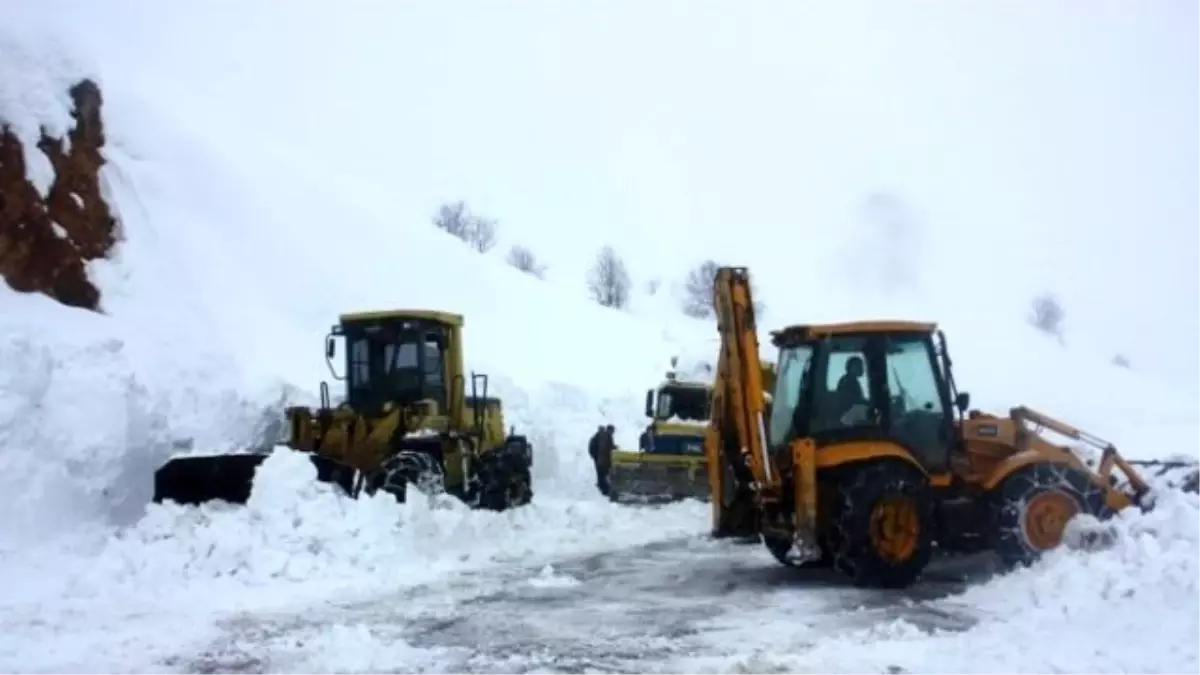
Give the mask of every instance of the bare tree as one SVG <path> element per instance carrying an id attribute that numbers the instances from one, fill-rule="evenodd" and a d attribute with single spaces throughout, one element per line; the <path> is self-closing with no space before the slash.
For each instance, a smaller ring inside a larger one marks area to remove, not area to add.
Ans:
<path id="1" fill-rule="evenodd" d="M 1033 298 L 1031 310 L 1028 320 L 1030 324 L 1039 330 L 1054 337 L 1062 343 L 1063 337 L 1062 327 L 1065 316 L 1065 311 L 1056 297 L 1048 292 Z"/>
<path id="2" fill-rule="evenodd" d="M 469 245 L 480 253 L 485 253 L 495 246 L 496 234 L 496 220 L 480 217 L 472 217 L 471 224 L 466 240 Z"/>
<path id="3" fill-rule="evenodd" d="M 540 264 L 537 260 L 535 254 L 528 248 L 518 245 L 513 245 L 507 255 L 506 261 L 511 265 L 517 269 L 532 275 L 540 279 L 544 279 L 545 266 Z"/>
<path id="4" fill-rule="evenodd" d="M 709 259 L 701 263 L 690 271 L 685 281 L 684 288 L 683 312 L 688 316 L 695 318 L 709 318 L 715 316 L 714 289 L 717 271 L 721 265 L 713 260 Z M 765 311 L 765 305 L 762 301 L 755 299 L 753 305 L 756 317 L 760 317 Z M 752 297 L 757 294 L 757 289 L 752 281 L 751 290 Z"/>
<path id="5" fill-rule="evenodd" d="M 482 254 L 495 246 L 496 232 L 496 221 L 472 214 L 462 200 L 442 205 L 434 216 L 432 221 L 435 226 L 460 239 Z"/>
<path id="6" fill-rule="evenodd" d="M 438 211 L 433 218 L 433 224 L 444 231 L 465 241 L 470 228 L 470 216 L 464 201 L 460 201 L 444 204 L 439 207 Z"/>
<path id="7" fill-rule="evenodd" d="M 690 271 L 685 281 L 684 287 L 683 312 L 688 316 L 695 318 L 707 318 L 714 315 L 713 295 L 716 272 L 719 267 L 718 263 L 710 259 L 701 263 Z"/>
<path id="8" fill-rule="evenodd" d="M 603 306 L 620 309 L 627 305 L 629 298 L 629 292 L 631 283 L 629 274 L 623 261 L 610 246 L 605 246 L 598 255 L 595 264 L 589 274 L 588 287 L 594 299 Z"/>

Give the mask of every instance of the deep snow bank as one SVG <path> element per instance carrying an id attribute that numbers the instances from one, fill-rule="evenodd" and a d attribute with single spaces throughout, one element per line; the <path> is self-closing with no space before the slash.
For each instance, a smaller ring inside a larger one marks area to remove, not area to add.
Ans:
<path id="1" fill-rule="evenodd" d="M 594 494 L 570 499 L 540 496 L 529 506 L 502 513 L 471 510 L 453 497 L 416 495 L 400 505 L 387 495 L 352 500 L 330 485 L 316 482 L 314 467 L 305 456 L 280 447 L 259 467 L 250 501 L 243 507 L 154 505 L 137 525 L 117 532 L 73 540 L 70 548 L 57 548 L 57 541 L 34 547 L 35 556 L 10 554 L 3 562 L 6 574 L 27 575 L 31 582 L 13 590 L 4 603 L 10 610 L 60 599 L 65 607 L 90 607 L 119 596 L 128 611 L 170 598 L 173 605 L 212 612 L 294 603 L 342 594 L 385 593 L 431 580 L 449 572 L 507 563 L 529 564 L 703 532 L 707 522 L 707 505 L 685 502 L 654 509 L 623 509 Z M 56 569 L 54 576 L 34 575 L 34 567 Z"/>
<path id="2" fill-rule="evenodd" d="M 1153 512 L 1146 514 L 1125 513 L 1111 525 L 1116 538 L 1108 550 L 1088 551 L 1057 550 L 1033 568 L 1023 569 L 967 592 L 946 604 L 976 608 L 981 622 L 964 635 L 929 635 L 905 623 L 821 647 L 804 658 L 807 663 L 824 662 L 852 651 L 879 669 L 893 663 L 917 673 L 952 673 L 951 663 L 986 663 L 1018 673 L 1071 673 L 1085 669 L 1089 673 L 1187 673 L 1200 665 L 1200 648 L 1194 637 L 1200 630 L 1200 617 L 1194 611 L 1200 595 L 1200 497 L 1172 492 L 1163 495 Z M 1063 626 L 1050 640 L 1046 634 L 1049 626 Z"/>
<path id="3" fill-rule="evenodd" d="M 719 618 L 714 623 L 722 642 L 735 646 L 724 659 L 687 660 L 677 665 L 691 672 L 925 672 L 937 673 L 1034 672 L 1194 672 L 1200 665 L 1200 505 L 1195 494 L 1164 492 L 1155 509 L 1147 514 L 1132 509 L 1101 525 L 1088 528 L 1106 533 L 1103 546 L 1092 550 L 1060 548 L 1030 567 L 1019 569 L 949 598 L 918 603 L 912 614 L 963 618 L 975 624 L 965 630 L 934 630 L 903 619 L 863 628 L 847 628 L 811 641 L 794 624 L 811 618 L 790 616 L 785 608 Z"/>

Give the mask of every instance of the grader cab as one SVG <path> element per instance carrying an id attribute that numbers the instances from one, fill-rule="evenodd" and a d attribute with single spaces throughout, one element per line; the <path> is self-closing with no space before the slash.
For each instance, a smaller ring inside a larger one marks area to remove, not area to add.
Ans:
<path id="1" fill-rule="evenodd" d="M 526 437 L 505 432 L 501 401 L 487 396 L 488 376 L 472 373 L 466 382 L 462 344 L 462 316 L 426 309 L 344 314 L 326 337 L 325 358 L 333 377 L 346 382 L 344 401 L 332 404 L 327 385 L 322 382 L 320 408 L 292 407 L 286 409 L 289 448 L 308 454 L 315 466 L 317 480 L 338 484 L 351 496 L 384 490 L 404 502 L 410 484 L 424 491 L 447 491 L 475 507 L 502 510 L 530 502 L 532 451 Z M 227 455 L 175 458 L 159 469 L 155 477 L 155 500 L 197 503 L 217 499 L 242 504 L 248 499 L 255 471 L 266 455 L 259 452 Z M 334 364 L 339 340 L 345 343 L 341 374 Z"/>
<path id="2" fill-rule="evenodd" d="M 892 321 L 792 326 L 771 334 L 779 362 L 771 412 L 766 411 L 758 369 L 758 344 L 748 273 L 744 268 L 722 268 L 716 273 L 715 294 L 721 350 L 706 448 L 712 488 L 713 534 L 718 537 L 759 537 L 780 562 L 794 566 L 832 566 L 864 586 L 902 587 L 918 579 L 936 547 L 944 551 L 994 551 L 1007 565 L 1028 562 L 1061 543 L 1067 522 L 1079 513 L 1102 519 L 1123 508 L 1142 503 L 1149 487 L 1112 445 L 1040 413 L 1018 406 L 1002 417 L 969 410 L 969 394 L 957 390 L 945 338 L 933 323 Z M 1051 442 L 1039 433 L 1044 428 L 1096 447 L 1100 453 L 1094 469 L 1069 447 Z M 1124 488 L 1119 488 L 1115 469 L 1125 474 Z"/>

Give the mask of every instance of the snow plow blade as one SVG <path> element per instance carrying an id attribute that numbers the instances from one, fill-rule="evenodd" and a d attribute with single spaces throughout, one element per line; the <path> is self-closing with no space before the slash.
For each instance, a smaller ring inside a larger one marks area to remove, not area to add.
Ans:
<path id="1" fill-rule="evenodd" d="M 222 501 L 234 504 L 245 504 L 250 497 L 257 468 L 270 453 L 253 452 L 218 455 L 177 457 L 170 460 L 155 472 L 153 502 L 158 503 L 169 501 L 185 505 L 197 505 L 212 501 Z M 354 470 L 317 454 L 306 453 L 315 466 L 317 481 L 338 484 L 348 494 L 352 493 Z"/>
<path id="2" fill-rule="evenodd" d="M 182 457 L 171 459 L 155 472 L 153 502 L 171 501 L 186 505 L 197 505 L 205 502 L 218 500 L 236 504 L 244 504 L 249 498 L 256 469 L 268 455 L 262 454 L 231 454 L 225 455 Z"/>
<path id="3" fill-rule="evenodd" d="M 613 465 L 609 476 L 612 499 L 620 503 L 661 503 L 689 499 L 707 500 L 710 494 L 706 460 L 702 457 L 627 452 L 614 453 Z"/>

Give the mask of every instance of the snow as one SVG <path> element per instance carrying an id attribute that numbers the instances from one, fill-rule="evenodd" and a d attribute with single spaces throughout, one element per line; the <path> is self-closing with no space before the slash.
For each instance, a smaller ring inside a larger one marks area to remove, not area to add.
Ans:
<path id="1" fill-rule="evenodd" d="M 113 259 L 88 264 L 103 293 L 103 315 L 82 312 L 0 287 L 0 570 L 14 582 L 0 602 L 0 671 L 158 671 L 219 636 L 218 624 L 247 611 L 301 615 L 333 597 L 369 598 L 474 571 L 537 564 L 528 588 L 571 592 L 580 581 L 558 569 L 564 558 L 702 535 L 708 528 L 708 506 L 692 502 L 639 510 L 616 506 L 597 495 L 585 443 L 599 422 L 616 424 L 619 447 L 633 447 L 643 426 L 643 393 L 668 370 L 708 381 L 716 352 L 715 326 L 679 315 L 677 292 L 636 293 L 627 313 L 596 307 L 569 265 L 552 265 L 545 282 L 505 266 L 498 255 L 479 255 L 425 223 L 445 187 L 394 164 L 440 155 L 421 130 L 445 113 L 400 112 L 423 95 L 405 59 L 378 53 L 362 31 L 389 30 L 366 11 L 331 14 L 319 3 L 154 8 L 140 3 L 5 3 L 0 36 L 0 117 L 25 144 L 31 178 L 44 194 L 53 170 L 34 147 L 40 128 L 59 136 L 71 126 L 66 90 L 81 74 L 98 78 L 104 95 L 107 144 L 101 189 L 123 225 Z M 535 502 L 511 513 L 474 512 L 452 499 L 350 500 L 311 480 L 308 460 L 277 449 L 261 468 L 251 501 L 244 508 L 148 506 L 152 470 L 183 447 L 203 453 L 270 444 L 279 434 L 271 420 L 287 404 L 313 404 L 324 369 L 320 342 L 339 313 L 391 307 L 436 307 L 465 315 L 467 367 L 490 374 L 490 392 L 503 398 L 506 422 L 532 438 Z M 1121 514 L 1108 549 L 1058 552 L 1032 567 L 929 603 L 934 610 L 970 610 L 977 623 L 963 632 L 935 633 L 902 621 L 808 637 L 785 607 L 730 611 L 706 626 L 722 655 L 675 664 L 696 670 L 945 671 L 1044 670 L 1194 670 L 1197 665 L 1197 512 L 1195 497 L 1165 493 L 1150 514 Z M 767 312 L 761 343 L 770 358 L 766 330 L 783 324 L 890 315 L 939 320 L 946 329 L 961 389 L 971 391 L 974 407 L 998 412 L 1023 403 L 1112 441 L 1129 457 L 1200 456 L 1198 394 L 1148 373 L 1114 367 L 1095 341 L 1054 342 L 969 292 L 875 293 L 877 285 L 834 287 L 815 277 L 793 281 L 805 297 L 803 317 Z M 362 625 L 327 625 L 299 657 L 272 635 L 251 635 L 233 646 L 288 672 L 386 670 L 411 660 L 437 670 L 439 654 Z M 768 250 L 744 262 L 768 281 L 794 269 L 795 261 Z M 399 103 L 388 89 L 403 76 L 414 78 Z M 673 263 L 655 271 L 672 272 L 678 250 L 645 253 Z M 317 35 L 347 49 L 312 50 Z M 271 32 L 285 11 L 290 31 Z M 1048 642 L 1048 630 L 1069 623 Z"/>
<path id="2" fill-rule="evenodd" d="M 1103 527 L 1113 535 L 1108 546 L 1097 551 L 1060 548 L 1028 568 L 1022 568 L 947 598 L 917 603 L 933 614 L 969 616 L 975 624 L 965 630 L 930 629 L 900 618 L 867 628 L 825 632 L 815 641 L 803 630 L 785 630 L 789 612 L 770 609 L 724 617 L 715 621 L 713 639 L 735 647 L 725 656 L 674 664 L 679 672 L 913 672 L 948 673 L 1025 672 L 1190 672 L 1200 660 L 1200 592 L 1197 585 L 1200 578 L 1200 525 L 1196 495 L 1172 492 L 1150 513 L 1123 512 Z"/>

